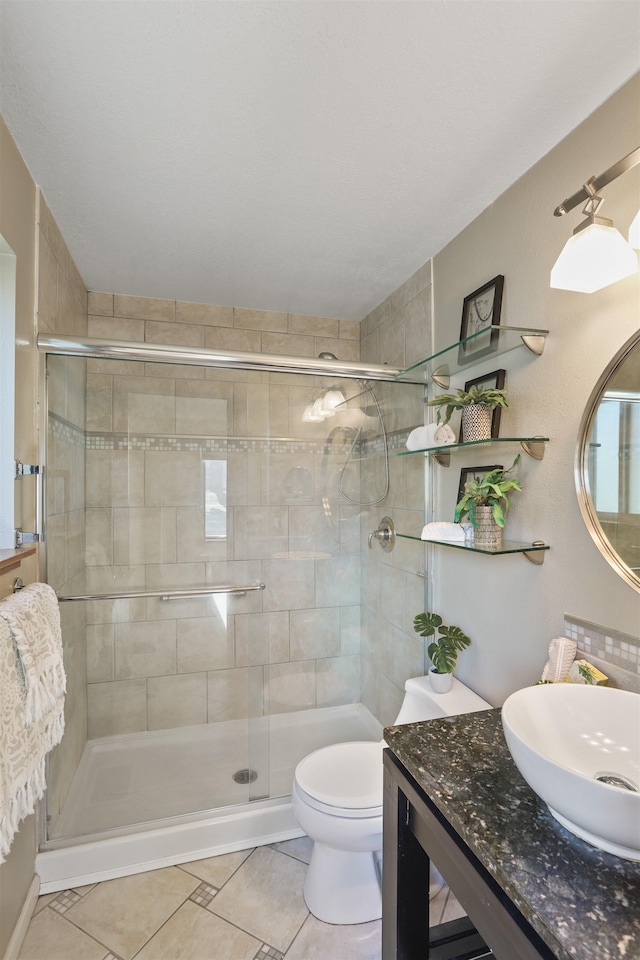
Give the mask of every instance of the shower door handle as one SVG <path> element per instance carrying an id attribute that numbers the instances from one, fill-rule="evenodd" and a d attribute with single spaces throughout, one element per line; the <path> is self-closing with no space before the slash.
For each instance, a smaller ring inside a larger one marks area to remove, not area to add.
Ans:
<path id="1" fill-rule="evenodd" d="M 35 476 L 35 530 L 31 532 L 24 532 L 21 527 L 15 528 L 15 547 L 19 548 L 27 543 L 36 543 L 45 541 L 44 530 L 44 475 L 45 469 L 43 465 L 33 464 L 26 464 L 18 459 L 15 463 L 14 479 L 19 479 L 26 476 Z"/>
<path id="2" fill-rule="evenodd" d="M 162 592 L 159 600 L 168 601 L 186 599 L 194 597 L 198 597 L 223 594 L 237 596 L 237 597 L 244 596 L 247 592 L 265 590 L 265 584 L 261 582 L 244 585 L 223 585 L 200 589 L 190 590 L 175 590 L 170 592 L 166 591 Z"/>
<path id="3" fill-rule="evenodd" d="M 126 599 L 158 598 L 163 601 L 201 597 L 220 594 L 242 595 L 251 591 L 261 591 L 265 589 L 265 583 L 257 581 L 252 584 L 212 586 L 182 589 L 172 589 L 94 594 L 90 594 L 67 596 L 58 596 L 58 602 L 71 601 L 115 600 Z"/>

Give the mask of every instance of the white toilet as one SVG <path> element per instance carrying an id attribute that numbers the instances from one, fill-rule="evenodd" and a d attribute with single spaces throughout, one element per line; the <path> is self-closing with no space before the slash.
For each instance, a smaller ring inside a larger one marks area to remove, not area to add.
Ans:
<path id="1" fill-rule="evenodd" d="M 299 826 L 315 843 L 304 886 L 305 901 L 312 914 L 322 921 L 334 924 L 357 924 L 381 918 L 382 913 L 380 879 L 382 836 L 383 775 L 382 754 L 385 741 L 338 743 L 318 750 L 305 757 L 296 767 L 292 792 L 293 811 Z M 407 679 L 403 703 L 395 725 L 490 709 L 491 705 L 453 677 L 453 690 L 444 694 L 433 693 L 428 676 Z"/>

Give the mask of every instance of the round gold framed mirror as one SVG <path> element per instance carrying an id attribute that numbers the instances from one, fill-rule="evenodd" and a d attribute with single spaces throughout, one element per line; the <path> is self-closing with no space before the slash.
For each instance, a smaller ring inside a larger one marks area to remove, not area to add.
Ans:
<path id="1" fill-rule="evenodd" d="M 627 583 L 640 592 L 640 330 L 621 347 L 600 377 L 588 401 L 580 426 L 575 467 L 577 493 L 581 512 L 591 536 L 609 563 Z"/>

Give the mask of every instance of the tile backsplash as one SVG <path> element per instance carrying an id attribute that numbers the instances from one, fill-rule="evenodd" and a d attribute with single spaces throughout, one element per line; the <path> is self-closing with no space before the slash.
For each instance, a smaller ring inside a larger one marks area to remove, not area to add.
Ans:
<path id="1" fill-rule="evenodd" d="M 565 614 L 565 636 L 578 642 L 578 648 L 586 654 L 597 658 L 633 674 L 640 675 L 640 638 L 615 630 L 569 615 Z"/>

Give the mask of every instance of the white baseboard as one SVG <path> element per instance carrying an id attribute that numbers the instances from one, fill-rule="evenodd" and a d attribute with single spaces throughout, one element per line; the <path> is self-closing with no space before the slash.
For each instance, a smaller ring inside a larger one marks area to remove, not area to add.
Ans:
<path id="1" fill-rule="evenodd" d="M 40 890 L 40 877 L 36 874 L 33 878 L 26 897 L 17 922 L 7 947 L 3 960 L 17 960 L 19 954 L 30 922 L 36 905 Z"/>

